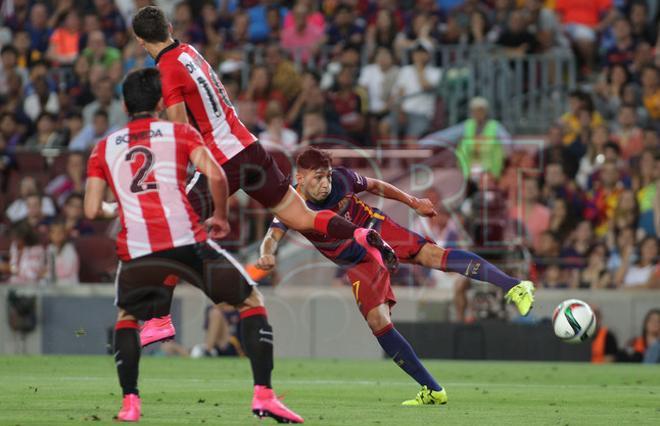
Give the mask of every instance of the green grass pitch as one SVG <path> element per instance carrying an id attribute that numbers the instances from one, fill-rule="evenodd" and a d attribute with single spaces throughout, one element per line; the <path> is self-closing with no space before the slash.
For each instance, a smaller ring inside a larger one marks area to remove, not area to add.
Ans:
<path id="1" fill-rule="evenodd" d="M 419 387 L 389 361 L 285 360 L 277 360 L 274 375 L 275 390 L 286 396 L 285 402 L 305 417 L 307 424 L 330 425 L 510 425 L 514 424 L 571 425 L 660 425 L 660 367 L 639 365 L 595 365 L 563 363 L 426 361 L 426 365 L 448 390 L 449 404 L 445 406 L 400 407 L 400 401 L 414 396 Z M 0 425 L 49 425 L 89 423 L 111 425 L 120 405 L 120 393 L 111 357 L 92 356 L 84 357 L 26 356 L 22 357 L 0 357 Z M 140 383 L 143 405 L 142 423 L 156 425 L 182 424 L 262 425 L 276 423 L 271 420 L 257 421 L 250 413 L 251 385 L 248 361 L 244 359 L 207 359 L 147 358 L 142 361 Z"/>

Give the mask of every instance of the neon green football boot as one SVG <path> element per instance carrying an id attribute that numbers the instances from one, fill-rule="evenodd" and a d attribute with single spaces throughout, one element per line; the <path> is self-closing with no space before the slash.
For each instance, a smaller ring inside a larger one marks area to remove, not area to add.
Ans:
<path id="1" fill-rule="evenodd" d="M 439 405 L 446 404 L 448 401 L 446 390 L 444 388 L 440 391 L 434 391 L 430 389 L 426 386 L 423 386 L 419 393 L 416 395 L 415 399 L 403 401 L 402 404 L 404 406 L 410 406 L 433 405 Z"/>
<path id="2" fill-rule="evenodd" d="M 505 298 L 507 302 L 514 303 L 522 316 L 526 316 L 533 306 L 535 289 L 534 284 L 530 281 L 521 281 L 519 284 L 513 287 L 506 293 Z"/>

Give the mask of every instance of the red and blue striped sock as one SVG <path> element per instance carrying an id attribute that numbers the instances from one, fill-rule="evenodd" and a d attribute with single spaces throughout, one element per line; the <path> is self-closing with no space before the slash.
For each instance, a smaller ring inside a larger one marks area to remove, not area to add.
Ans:
<path id="1" fill-rule="evenodd" d="M 447 272 L 455 272 L 470 278 L 490 283 L 502 288 L 505 292 L 520 283 L 520 280 L 511 277 L 486 260 L 471 252 L 457 249 L 446 249 L 443 256 L 441 270 Z"/>
<path id="2" fill-rule="evenodd" d="M 379 343 L 383 349 L 399 367 L 421 385 L 436 391 L 442 390 L 442 388 L 425 368 L 409 343 L 394 327 L 391 323 L 389 325 L 374 333 Z"/>

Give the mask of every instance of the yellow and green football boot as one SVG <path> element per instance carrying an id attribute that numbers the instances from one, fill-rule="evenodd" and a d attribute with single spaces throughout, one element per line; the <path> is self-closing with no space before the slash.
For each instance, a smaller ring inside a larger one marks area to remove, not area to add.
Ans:
<path id="1" fill-rule="evenodd" d="M 426 386 L 423 386 L 419 393 L 416 395 L 415 399 L 403 401 L 402 404 L 404 406 L 410 406 L 433 405 L 442 405 L 447 403 L 448 399 L 446 391 L 444 388 L 439 391 L 434 391 L 430 389 Z"/>
<path id="2" fill-rule="evenodd" d="M 535 289 L 534 284 L 530 281 L 521 281 L 519 284 L 513 287 L 506 293 L 505 298 L 507 302 L 514 303 L 522 316 L 526 316 L 532 308 L 534 300 L 534 295 Z"/>

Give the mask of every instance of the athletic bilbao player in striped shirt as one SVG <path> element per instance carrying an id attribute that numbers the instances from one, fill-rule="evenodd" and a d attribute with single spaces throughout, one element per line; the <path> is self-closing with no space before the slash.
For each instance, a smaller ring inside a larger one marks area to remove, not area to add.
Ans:
<path id="1" fill-rule="evenodd" d="M 120 259 L 116 281 L 116 304 L 119 309 L 115 330 L 113 347 L 120 384 L 125 398 L 117 418 L 122 421 L 139 421 L 141 408 L 137 385 L 139 360 L 141 348 L 137 321 L 166 315 L 170 308 L 170 295 L 162 284 L 168 276 L 174 275 L 198 287 L 215 303 L 227 302 L 241 311 L 264 312 L 263 298 L 246 272 L 234 258 L 207 237 L 222 238 L 229 230 L 227 219 L 227 181 L 225 175 L 202 140 L 201 136 L 191 125 L 157 120 L 155 111 L 161 104 L 161 81 L 158 69 L 151 68 L 134 71 L 127 76 L 122 87 L 125 105 L 131 119 L 127 126 L 111 134 L 96 146 L 89 160 L 84 206 L 86 216 L 91 219 L 104 214 L 103 199 L 108 185 L 117 199 L 122 229 L 117 238 L 117 252 Z M 207 177 L 215 209 L 205 224 L 212 230 L 208 236 L 185 193 L 187 167 L 190 162 Z M 272 341 L 264 343 L 273 332 L 268 324 L 257 321 L 250 324 L 259 328 L 243 336 L 255 340 L 250 346 L 261 350 L 249 354 L 255 377 L 269 382 L 272 368 Z M 287 422 L 302 423 L 303 419 L 283 405 L 271 391 L 264 391 L 257 407 L 262 415 L 268 415 Z"/>

